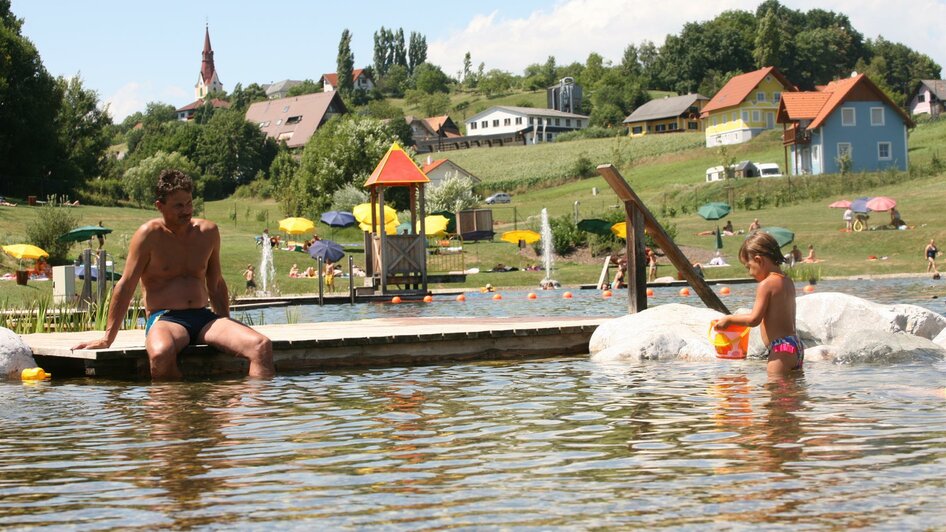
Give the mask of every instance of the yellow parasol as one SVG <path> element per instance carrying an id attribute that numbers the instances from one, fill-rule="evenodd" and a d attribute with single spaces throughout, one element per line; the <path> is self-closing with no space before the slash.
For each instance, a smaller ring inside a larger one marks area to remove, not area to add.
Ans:
<path id="1" fill-rule="evenodd" d="M 299 217 L 291 217 L 279 221 L 279 229 L 285 233 L 296 235 L 310 232 L 314 230 L 314 222 L 308 219 Z"/>
<path id="2" fill-rule="evenodd" d="M 531 244 L 541 240 L 540 234 L 531 230 L 514 230 L 505 232 L 500 236 L 501 240 L 511 243 L 516 244 L 521 240 L 525 241 L 526 243 Z"/>
<path id="3" fill-rule="evenodd" d="M 447 227 L 450 221 L 447 217 L 440 215 L 430 215 L 425 217 L 424 221 L 426 234 L 428 236 L 440 237 L 445 235 Z M 418 221 L 417 226 L 417 231 L 420 232 L 420 224 Z"/>
<path id="4" fill-rule="evenodd" d="M 611 230 L 614 235 L 618 237 L 626 240 L 627 236 L 627 222 L 619 222 L 612 225 Z"/>
<path id="5" fill-rule="evenodd" d="M 47 257 L 50 255 L 45 251 L 37 246 L 26 244 L 15 244 L 2 247 L 3 251 L 9 255 L 17 259 L 30 259 L 34 260 L 43 257 Z"/>
<path id="6" fill-rule="evenodd" d="M 385 224 L 384 228 L 385 234 L 389 235 L 393 235 L 397 233 L 397 229 L 398 225 L 399 225 L 396 218 L 394 222 Z M 362 231 L 369 232 L 373 232 L 371 227 L 370 220 L 366 223 L 359 223 L 359 227 Z"/>
<path id="7" fill-rule="evenodd" d="M 369 225 L 371 224 L 371 203 L 364 203 L 355 206 L 352 211 L 352 213 L 358 222 Z M 384 215 L 384 221 L 385 225 L 394 223 L 396 227 L 398 218 L 396 210 L 391 207 L 385 205 L 383 209 Z M 376 210 L 376 219 L 381 219 L 380 212 Z"/>

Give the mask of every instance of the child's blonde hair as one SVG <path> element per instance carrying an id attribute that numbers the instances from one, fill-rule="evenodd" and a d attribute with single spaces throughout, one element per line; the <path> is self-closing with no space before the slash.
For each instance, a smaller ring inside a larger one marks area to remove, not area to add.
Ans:
<path id="1" fill-rule="evenodd" d="M 755 231 L 748 236 L 740 248 L 739 253 L 739 259 L 742 264 L 748 263 L 753 256 L 760 256 L 770 258 L 776 266 L 785 262 L 785 258 L 782 253 L 779 245 L 775 238 L 771 235 L 762 231 Z"/>

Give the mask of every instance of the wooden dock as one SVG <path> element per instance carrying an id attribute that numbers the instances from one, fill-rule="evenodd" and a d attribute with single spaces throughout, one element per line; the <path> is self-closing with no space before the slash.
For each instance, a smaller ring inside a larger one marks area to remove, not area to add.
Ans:
<path id="1" fill-rule="evenodd" d="M 562 356 L 587 354 L 590 338 L 596 327 L 608 319 L 603 317 L 585 318 L 486 318 L 438 317 L 434 318 L 385 318 L 343 322 L 329 322 L 258 326 L 254 328 L 272 339 L 277 373 L 297 372 L 333 368 L 363 366 L 415 365 L 452 361 L 517 358 L 535 356 Z M 101 332 L 31 334 L 21 336 L 31 349 L 38 364 L 57 378 L 82 376 L 99 378 L 146 379 L 150 377 L 143 330 L 120 331 L 110 349 L 72 351 L 70 347 L 82 341 L 100 338 Z M 206 346 L 190 346 L 179 357 L 179 365 L 186 378 L 194 378 L 246 374 L 248 364 L 242 359 L 220 353 Z"/>

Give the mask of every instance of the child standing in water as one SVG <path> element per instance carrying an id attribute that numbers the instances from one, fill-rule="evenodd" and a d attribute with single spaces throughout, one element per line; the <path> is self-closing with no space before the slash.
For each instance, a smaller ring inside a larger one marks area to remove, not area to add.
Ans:
<path id="1" fill-rule="evenodd" d="M 756 299 L 750 314 L 725 316 L 717 322 L 716 328 L 721 330 L 730 325 L 754 326 L 761 325 L 762 340 L 768 345 L 768 362 L 767 369 L 770 374 L 785 374 L 792 370 L 802 368 L 804 359 L 804 348 L 796 333 L 795 324 L 795 284 L 781 271 L 780 266 L 785 260 L 775 239 L 769 234 L 760 231 L 750 235 L 742 245 L 739 251 L 739 260 L 759 283 L 756 293 Z"/>

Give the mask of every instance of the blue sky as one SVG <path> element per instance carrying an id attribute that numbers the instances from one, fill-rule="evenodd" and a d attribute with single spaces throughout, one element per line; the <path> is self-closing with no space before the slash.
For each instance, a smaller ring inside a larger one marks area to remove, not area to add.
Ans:
<path id="1" fill-rule="evenodd" d="M 141 2 L 130 0 L 12 0 L 13 13 L 25 21 L 23 32 L 38 48 L 45 66 L 54 75 L 70 76 L 80 73 L 85 86 L 96 91 L 118 121 L 154 100 L 181 106 L 194 100 L 194 86 L 199 72 L 205 22 L 209 23 L 217 70 L 226 91 L 238 83 L 265 83 L 287 79 L 317 79 L 324 73 L 334 71 L 339 37 L 345 27 L 352 31 L 356 67 L 366 66 L 372 61 L 373 33 L 382 26 L 422 32 L 427 38 L 430 60 L 452 75 L 460 69 L 464 53 L 470 50 L 474 64 L 521 73 L 524 67 L 553 55 L 560 64 L 584 60 L 592 50 L 617 63 L 626 44 L 649 39 L 661 44 L 666 33 L 677 33 L 685 22 L 709 19 L 727 9 L 754 10 L 760 0 L 557 0 L 511 0 L 382 2 L 371 0 L 332 2 L 285 0 L 279 3 L 222 0 Z M 882 36 L 925 52 L 946 68 L 946 42 L 942 38 L 941 21 L 946 20 L 946 0 L 913 0 L 909 3 L 884 0 L 783 0 L 783 5 L 804 10 L 819 7 L 845 13 L 866 37 Z"/>

